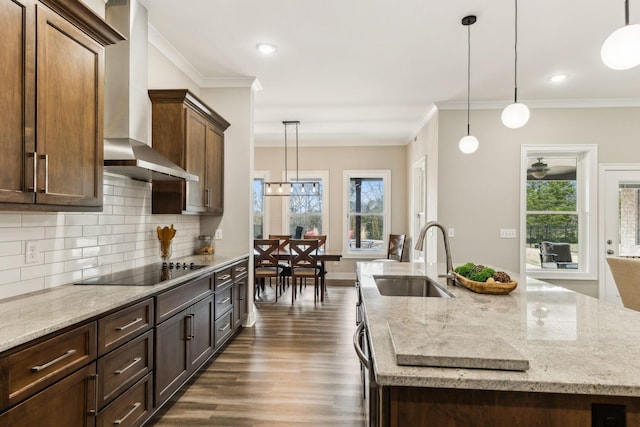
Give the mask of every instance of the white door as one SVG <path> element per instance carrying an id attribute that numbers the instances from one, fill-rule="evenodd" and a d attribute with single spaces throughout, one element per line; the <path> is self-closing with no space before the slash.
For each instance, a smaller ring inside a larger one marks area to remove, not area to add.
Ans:
<path id="1" fill-rule="evenodd" d="M 412 203 L 412 217 L 411 232 L 415 239 L 418 236 L 422 227 L 425 223 L 426 202 L 426 180 L 425 159 L 424 157 L 413 164 L 413 191 L 411 203 Z M 422 254 L 425 252 L 413 250 L 411 259 L 414 261 L 421 260 Z M 416 242 L 412 240 L 412 248 L 414 247 Z"/>
<path id="2" fill-rule="evenodd" d="M 600 182 L 601 193 L 600 204 L 600 235 L 602 239 L 600 246 L 600 287 L 599 292 L 600 298 L 619 305 L 623 305 L 606 260 L 606 256 L 640 256 L 640 164 L 636 165 L 601 165 Z"/>

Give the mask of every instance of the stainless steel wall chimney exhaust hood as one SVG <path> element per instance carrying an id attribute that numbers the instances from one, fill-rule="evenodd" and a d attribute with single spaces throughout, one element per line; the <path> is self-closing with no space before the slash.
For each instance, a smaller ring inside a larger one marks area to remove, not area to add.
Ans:
<path id="1" fill-rule="evenodd" d="M 199 177 L 188 173 L 184 170 L 147 145 L 150 101 L 148 97 L 147 53 L 148 49 L 148 16 L 146 8 L 137 0 L 108 0 L 105 7 L 106 21 L 124 35 L 127 39 L 105 49 L 104 132 L 104 171 L 144 181 L 170 181 L 181 180 L 198 181 Z"/>

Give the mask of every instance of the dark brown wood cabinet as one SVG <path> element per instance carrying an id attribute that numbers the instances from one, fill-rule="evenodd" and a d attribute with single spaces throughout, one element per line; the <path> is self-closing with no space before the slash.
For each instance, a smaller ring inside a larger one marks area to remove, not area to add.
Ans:
<path id="1" fill-rule="evenodd" d="M 3 154 L 0 164 L 0 209 L 79 210 L 96 211 L 102 208 L 103 154 L 103 87 L 104 47 L 124 38 L 78 0 L 1 0 L 0 5 L 0 33 L 4 41 L 0 59 L 0 138 Z"/>
<path id="2" fill-rule="evenodd" d="M 228 122 L 186 89 L 174 89 L 170 90 L 149 90 L 149 96 L 152 102 L 152 140 L 155 149 L 188 172 L 199 177 L 199 181 L 177 182 L 154 182 L 152 189 L 152 212 L 158 214 L 178 214 L 185 213 L 222 215 L 224 207 L 224 132 L 229 126 Z"/>
<path id="3" fill-rule="evenodd" d="M 248 261 L 243 261 L 233 266 L 234 287 L 233 302 L 233 326 L 234 330 L 238 329 L 246 319 L 248 311 L 246 298 L 247 294 L 248 278 Z"/>
<path id="4" fill-rule="evenodd" d="M 156 326 L 155 337 L 155 389 L 154 398 L 155 406 L 159 407 L 180 388 L 183 384 L 214 352 L 214 300 L 211 291 L 211 276 L 206 276 L 166 292 L 156 297 L 157 310 L 157 317 L 164 320 Z M 184 301 L 190 301 L 190 305 L 176 313 L 175 307 L 185 307 Z M 203 285 L 208 285 L 209 292 L 202 294 Z M 175 313 L 168 317 L 165 313 Z"/>

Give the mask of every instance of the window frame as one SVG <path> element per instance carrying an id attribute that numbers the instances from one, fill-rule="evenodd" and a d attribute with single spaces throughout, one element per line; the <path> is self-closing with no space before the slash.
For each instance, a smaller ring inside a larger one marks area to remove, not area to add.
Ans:
<path id="1" fill-rule="evenodd" d="M 263 238 L 269 235 L 269 223 L 270 201 L 270 197 L 265 196 L 263 191 L 263 214 L 262 212 L 263 220 Z M 254 170 L 252 186 L 256 179 L 260 179 L 264 181 L 262 183 L 270 181 L 270 171 L 266 170 Z M 255 212 L 252 206 L 252 224 L 255 224 Z M 253 235 L 254 240 L 255 239 L 255 235 Z"/>
<path id="2" fill-rule="evenodd" d="M 287 173 L 289 181 L 294 180 L 296 177 L 302 180 L 307 179 L 314 179 L 319 178 L 322 182 L 322 207 L 323 207 L 321 215 L 323 227 L 322 225 L 322 234 L 329 236 L 330 227 L 329 224 L 329 170 L 304 170 L 296 171 L 294 170 Z M 282 230 L 290 230 L 290 197 L 283 197 L 282 210 Z M 285 173 L 283 171 L 282 178 L 283 182 L 285 178 Z"/>
<path id="3" fill-rule="evenodd" d="M 520 277 L 530 277 L 542 279 L 596 280 L 598 263 L 597 248 L 597 144 L 557 144 L 552 145 L 521 145 L 520 194 Z M 528 158 L 543 157 L 552 157 L 554 156 L 572 156 L 577 158 L 576 182 L 577 211 L 579 224 L 578 233 L 578 261 L 579 269 L 527 269 L 526 257 L 527 203 L 527 178 Z"/>
<path id="4" fill-rule="evenodd" d="M 342 236 L 343 258 L 369 259 L 374 258 L 386 257 L 387 250 L 388 238 L 391 228 L 391 169 L 379 169 L 375 170 L 343 170 L 343 213 Z M 384 191 L 383 222 L 383 232 L 384 240 L 381 248 L 374 250 L 364 250 L 352 251 L 350 248 L 350 239 L 348 234 L 350 214 L 350 181 L 354 178 L 379 178 L 383 179 Z"/>

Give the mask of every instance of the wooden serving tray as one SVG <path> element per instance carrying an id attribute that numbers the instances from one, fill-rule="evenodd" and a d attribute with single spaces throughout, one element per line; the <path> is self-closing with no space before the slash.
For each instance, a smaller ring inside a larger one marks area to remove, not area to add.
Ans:
<path id="1" fill-rule="evenodd" d="M 506 283 L 498 282 L 481 282 L 473 281 L 459 274 L 454 272 L 456 282 L 461 285 L 475 292 L 485 294 L 491 294 L 500 295 L 507 294 L 514 290 L 517 286 L 517 281 L 511 281 Z"/>

